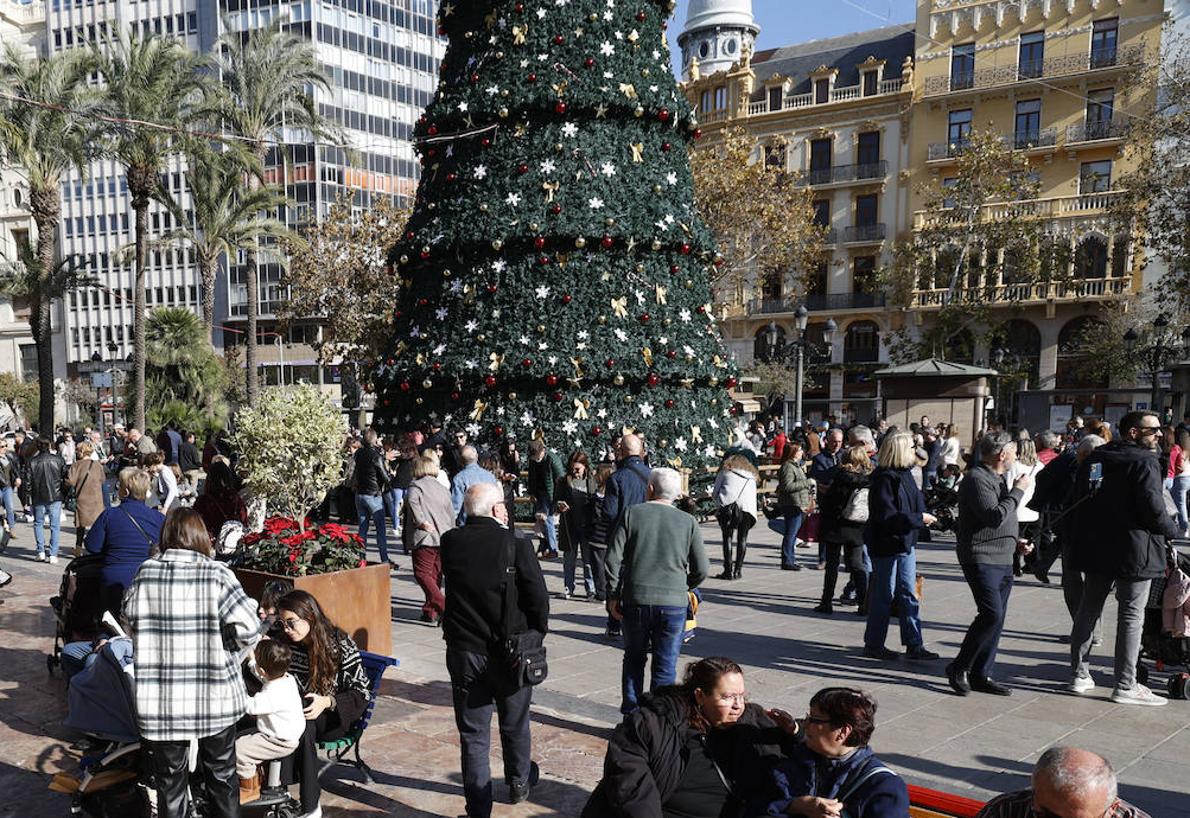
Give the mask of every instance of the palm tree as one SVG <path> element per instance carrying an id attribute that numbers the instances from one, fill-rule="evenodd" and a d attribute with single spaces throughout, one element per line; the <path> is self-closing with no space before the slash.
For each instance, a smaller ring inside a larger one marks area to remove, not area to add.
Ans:
<path id="1" fill-rule="evenodd" d="M 148 212 L 151 201 L 159 196 L 159 174 L 169 158 L 177 154 L 187 140 L 188 128 L 200 120 L 201 100 L 210 93 L 211 80 L 205 72 L 210 60 L 187 49 L 180 41 L 150 34 L 142 38 L 134 32 L 126 32 L 111 41 L 93 47 L 92 55 L 106 89 L 106 102 L 114 116 L 126 121 L 109 129 L 112 155 L 123 165 L 135 218 L 134 355 L 134 379 L 133 424 L 143 428 L 145 417 L 145 302 L 147 249 L 149 238 Z"/>
<path id="2" fill-rule="evenodd" d="M 229 22 L 224 20 L 225 31 L 217 45 L 217 61 L 226 95 L 225 105 L 218 112 L 227 130 L 240 139 L 262 166 L 271 143 L 281 143 L 283 128 L 305 129 L 316 140 L 333 135 L 336 129 L 318 112 L 310 88 L 329 88 L 329 83 L 318 61 L 311 43 L 283 29 L 281 19 L 275 19 L 269 26 L 254 29 L 246 34 L 231 29 Z M 255 251 L 249 250 L 247 256 L 246 394 L 249 404 L 257 398 L 258 376 L 256 359 L 259 285 Z M 261 180 L 252 176 L 249 183 L 253 189 L 259 187 Z"/>
<path id="3" fill-rule="evenodd" d="M 226 255 L 229 260 L 242 250 L 257 251 L 260 238 L 297 240 L 290 230 L 278 220 L 261 215 L 286 202 L 282 189 L 275 185 L 257 186 L 244 184 L 245 176 L 255 177 L 233 154 L 205 150 L 189 156 L 187 176 L 193 214 L 188 214 L 166 191 L 163 201 L 173 214 L 175 223 L 180 226 L 161 238 L 163 242 L 186 244 L 194 249 L 202 285 L 202 313 L 208 338 L 214 338 L 214 291 L 220 256 Z"/>
<path id="4" fill-rule="evenodd" d="M 0 103 L 0 160 L 23 174 L 29 190 L 29 207 L 37 232 L 36 253 L 25 258 L 25 274 L 34 276 L 28 290 L 31 301 L 30 323 L 37 351 L 39 395 L 38 428 L 47 433 L 53 430 L 55 396 L 51 336 L 51 303 L 54 296 L 56 274 L 62 267 L 56 263 L 57 232 L 61 213 L 61 186 L 63 177 L 74 167 L 82 174 L 92 152 L 97 95 L 87 84 L 89 64 L 78 52 L 60 52 L 43 59 L 29 58 L 9 44 L 0 58 L 0 88 L 8 94 Z"/>
<path id="5" fill-rule="evenodd" d="M 227 407 L 224 395 L 228 377 L 221 360 L 212 347 L 206 327 L 195 313 L 184 307 L 156 308 L 145 322 L 148 396 L 148 413 L 155 427 L 167 420 L 184 421 L 184 428 L 206 429 L 226 417 Z"/>

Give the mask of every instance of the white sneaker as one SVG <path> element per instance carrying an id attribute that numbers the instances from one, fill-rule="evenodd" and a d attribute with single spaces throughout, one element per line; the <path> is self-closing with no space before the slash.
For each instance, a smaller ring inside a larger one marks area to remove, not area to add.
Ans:
<path id="1" fill-rule="evenodd" d="M 300 815 L 299 818 L 322 818 L 322 812 L 321 807 L 322 806 L 318 805 L 311 811 L 307 813 Z"/>
<path id="2" fill-rule="evenodd" d="M 39 551 L 36 555 L 35 559 L 39 562 L 45 562 L 47 558 L 45 554 Z"/>
<path id="3" fill-rule="evenodd" d="M 48 564 L 54 565 L 58 564 L 58 557 L 56 556 L 52 556 L 48 557 Z"/>
<path id="4" fill-rule="evenodd" d="M 1080 695 L 1084 695 L 1095 689 L 1095 683 L 1091 675 L 1085 676 L 1075 676 L 1069 686 L 1069 690 L 1074 693 Z"/>
<path id="5" fill-rule="evenodd" d="M 1116 690 L 1112 695 L 1111 699 L 1114 703 L 1150 706 L 1163 706 L 1168 704 L 1168 699 L 1158 696 L 1145 686 L 1138 683 L 1132 690 Z"/>
<path id="6" fill-rule="evenodd" d="M 11 574 L 7 572 L 0 568 L 0 588 L 1 588 L 7 585 L 11 582 L 13 578 Z"/>

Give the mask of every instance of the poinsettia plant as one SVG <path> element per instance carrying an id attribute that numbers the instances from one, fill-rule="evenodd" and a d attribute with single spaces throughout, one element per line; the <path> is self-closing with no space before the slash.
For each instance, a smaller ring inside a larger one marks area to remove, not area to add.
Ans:
<path id="1" fill-rule="evenodd" d="M 340 525 L 330 523 L 316 524 L 307 519 L 301 522 L 290 517 L 274 516 L 266 519 L 263 530 L 245 535 L 240 542 L 240 567 L 287 576 L 300 576 L 346 570 L 366 565 L 364 541 L 356 534 L 350 533 Z"/>

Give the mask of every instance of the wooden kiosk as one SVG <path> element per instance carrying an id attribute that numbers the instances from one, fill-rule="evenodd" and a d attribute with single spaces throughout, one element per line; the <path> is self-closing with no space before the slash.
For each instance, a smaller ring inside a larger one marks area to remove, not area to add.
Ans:
<path id="1" fill-rule="evenodd" d="M 879 370 L 874 373 L 880 384 L 885 417 L 889 424 L 906 429 L 926 414 L 933 422 L 957 423 L 964 446 L 974 446 L 978 432 L 983 428 L 987 403 L 991 395 L 989 380 L 998 374 L 995 370 L 930 358 L 923 360 Z"/>

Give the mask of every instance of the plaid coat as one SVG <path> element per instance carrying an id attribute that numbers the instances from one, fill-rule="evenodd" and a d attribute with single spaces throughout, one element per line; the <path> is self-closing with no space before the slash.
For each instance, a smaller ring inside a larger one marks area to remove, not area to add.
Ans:
<path id="1" fill-rule="evenodd" d="M 247 697 L 238 654 L 258 640 L 261 626 L 254 604 L 228 567 L 192 550 L 171 549 L 143 563 L 124 598 L 124 615 L 134 634 L 137 719 L 142 738 L 151 741 L 182 741 L 214 735 L 237 722 L 247 711 Z"/>

